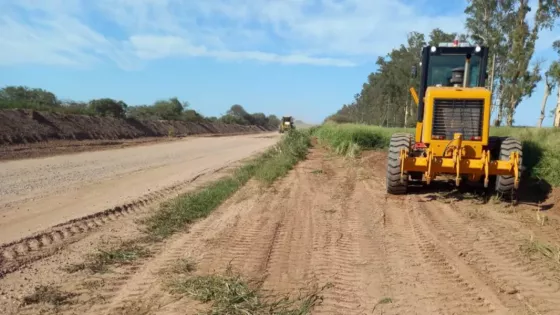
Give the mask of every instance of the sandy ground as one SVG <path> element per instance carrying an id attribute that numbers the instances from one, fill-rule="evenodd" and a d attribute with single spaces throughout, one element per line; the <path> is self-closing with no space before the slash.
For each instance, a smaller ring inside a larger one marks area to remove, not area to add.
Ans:
<path id="1" fill-rule="evenodd" d="M 414 191 L 407 196 L 386 196 L 385 191 L 385 153 L 371 152 L 359 160 L 348 160 L 336 157 L 321 149 L 313 148 L 308 159 L 271 187 L 264 189 L 254 182 L 243 188 L 208 217 L 191 226 L 188 232 L 176 235 L 163 244 L 154 245 L 154 255 L 106 275 L 93 275 L 85 273 L 68 274 L 59 269 L 65 264 L 79 262 L 88 249 L 112 238 L 125 239 L 140 235 L 130 218 L 112 222 L 87 238 L 70 246 L 47 260 L 37 261 L 24 270 L 9 274 L 1 279 L 0 306 L 8 314 L 144 314 L 197 314 L 191 300 L 170 295 L 162 285 L 162 272 L 183 257 L 198 262 L 197 274 L 221 273 L 229 266 L 246 277 L 264 279 L 263 290 L 277 293 L 286 293 L 313 286 L 329 283 L 335 285 L 323 292 L 324 302 L 313 309 L 313 314 L 560 314 L 560 278 L 558 258 L 526 249 L 530 244 L 560 244 L 558 210 L 554 208 L 548 213 L 536 213 L 532 207 L 519 206 L 512 208 L 502 204 L 484 203 L 477 199 L 456 198 L 434 191 Z M 45 305 L 19 306 L 18 302 L 38 284 L 55 285 L 78 295 L 70 304 L 53 309 Z"/>
<path id="2" fill-rule="evenodd" d="M 276 142 L 279 137 L 275 134 L 262 134 L 228 137 L 204 138 L 190 138 L 180 141 L 112 150 L 57 156 L 39 159 L 30 159 L 4 162 L 0 164 L 0 244 L 10 242 L 60 223 L 121 205 L 155 191 L 187 181 L 199 175 L 225 166 L 233 162 L 250 156 L 265 149 Z"/>

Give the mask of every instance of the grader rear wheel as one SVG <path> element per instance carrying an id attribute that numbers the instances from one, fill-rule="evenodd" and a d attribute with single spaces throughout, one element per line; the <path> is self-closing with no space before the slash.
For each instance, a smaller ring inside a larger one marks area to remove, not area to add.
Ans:
<path id="1" fill-rule="evenodd" d="M 412 146 L 412 134 L 398 133 L 392 136 L 390 142 L 387 169 L 386 180 L 387 192 L 390 194 L 397 195 L 406 194 L 408 186 L 408 173 L 404 172 L 404 177 L 401 181 L 401 162 L 400 153 L 402 149 L 410 150 Z"/>

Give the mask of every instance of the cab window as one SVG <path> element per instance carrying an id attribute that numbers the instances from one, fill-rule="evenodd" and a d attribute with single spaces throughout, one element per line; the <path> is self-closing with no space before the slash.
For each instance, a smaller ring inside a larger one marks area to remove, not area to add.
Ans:
<path id="1" fill-rule="evenodd" d="M 447 86 L 451 86 L 450 82 L 452 69 L 465 66 L 465 60 L 466 56 L 462 53 L 457 55 L 439 55 L 431 56 L 430 59 L 428 73 L 428 86 L 434 86 L 438 85 Z M 470 62 L 470 86 L 479 86 L 479 77 L 481 56 L 472 55 Z"/>

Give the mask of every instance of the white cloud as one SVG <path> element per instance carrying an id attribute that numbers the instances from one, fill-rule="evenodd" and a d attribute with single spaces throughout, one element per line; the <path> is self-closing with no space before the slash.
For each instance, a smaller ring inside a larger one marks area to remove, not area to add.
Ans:
<path id="1" fill-rule="evenodd" d="M 133 69 L 144 61 L 170 57 L 204 57 L 225 60 L 252 60 L 271 63 L 337 66 L 351 66 L 361 62 L 374 60 L 404 42 L 409 31 L 427 33 L 437 26 L 449 32 L 462 31 L 464 16 L 461 9 L 444 15 L 422 13 L 422 3 L 406 4 L 399 0 L 216 0 L 193 1 L 187 0 L 0 0 L 0 8 L 5 14 L 0 20 L 0 65 L 28 63 L 74 66 L 90 66 L 109 60 L 126 69 Z"/>

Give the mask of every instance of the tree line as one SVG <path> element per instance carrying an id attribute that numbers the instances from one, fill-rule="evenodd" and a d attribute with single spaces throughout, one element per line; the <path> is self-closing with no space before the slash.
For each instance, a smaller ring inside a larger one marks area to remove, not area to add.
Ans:
<path id="1" fill-rule="evenodd" d="M 544 80 L 545 90 L 541 107 L 541 113 L 537 121 L 537 126 L 541 126 L 546 114 L 546 102 L 553 89 L 557 90 L 557 104 L 552 113 L 554 117 L 554 126 L 560 127 L 560 40 L 555 41 L 552 46 L 556 52 L 556 58 L 544 69 L 544 60 L 534 60 L 535 45 L 540 33 L 544 30 L 551 30 L 560 15 L 560 6 L 557 0 L 538 0 L 535 6 L 531 7 L 528 0 L 469 0 L 464 11 L 467 17 L 465 22 L 466 34 L 450 33 L 437 27 L 428 34 L 413 32 L 408 34 L 407 41 L 376 61 L 377 70 L 369 75 L 361 90 L 350 104 L 347 104 L 326 119 L 338 122 L 353 122 L 393 127 L 413 127 L 416 120 L 416 108 L 409 93 L 409 88 L 414 87 L 418 90 L 420 78 L 411 78 L 410 71 L 412 66 L 420 63 L 422 46 L 437 45 L 442 42 L 452 42 L 456 37 L 462 42 L 466 41 L 489 47 L 490 51 L 488 66 L 489 76 L 486 87 L 492 91 L 492 102 L 493 124 L 497 126 L 514 124 L 514 116 L 519 104 L 526 98 L 532 96 L 538 83 Z M 535 15 L 529 15 L 533 10 Z"/>
<path id="2" fill-rule="evenodd" d="M 266 115 L 262 113 L 249 113 L 239 104 L 232 105 L 226 113 L 220 117 L 206 117 L 191 108 L 190 104 L 175 97 L 163 100 L 158 100 L 149 105 L 130 106 L 123 101 L 110 98 L 101 98 L 83 102 L 71 100 L 61 100 L 52 92 L 38 88 L 31 88 L 24 86 L 8 86 L 0 89 L 0 109 L 31 109 L 47 111 L 53 111 L 68 114 L 76 114 L 109 117 L 120 119 L 159 120 L 175 120 L 193 122 L 219 122 L 228 124 L 255 125 L 270 129 L 276 129 L 281 122 L 276 115 Z"/>

